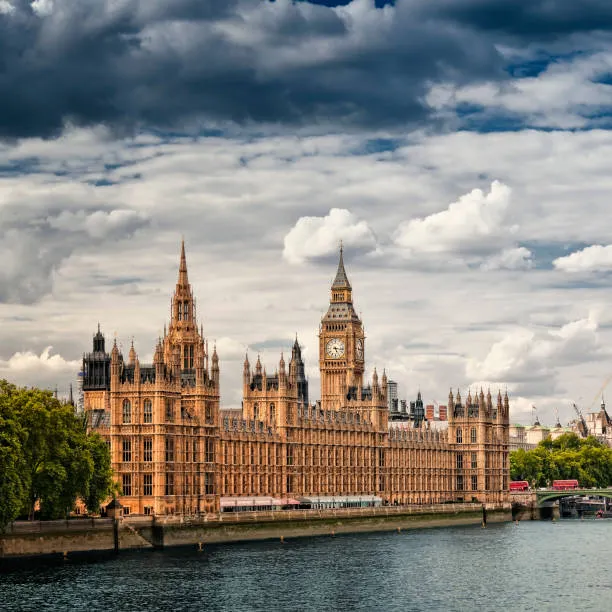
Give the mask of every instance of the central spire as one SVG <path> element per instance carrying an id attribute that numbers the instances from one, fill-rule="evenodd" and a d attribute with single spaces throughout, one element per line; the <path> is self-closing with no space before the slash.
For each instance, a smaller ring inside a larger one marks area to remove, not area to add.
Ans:
<path id="1" fill-rule="evenodd" d="M 181 241 L 181 250 L 178 281 L 178 285 L 185 286 L 189 285 L 188 280 L 187 267 L 186 260 L 184 238 Z"/>
<path id="2" fill-rule="evenodd" d="M 347 276 L 346 271 L 344 266 L 343 255 L 343 246 L 341 240 L 340 244 L 339 255 L 339 260 L 337 272 L 334 280 L 332 285 L 332 289 L 346 289 L 351 290 L 351 286 Z"/>

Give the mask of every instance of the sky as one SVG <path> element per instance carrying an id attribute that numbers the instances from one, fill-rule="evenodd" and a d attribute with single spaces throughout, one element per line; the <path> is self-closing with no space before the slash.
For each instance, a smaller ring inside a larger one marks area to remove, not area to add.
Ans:
<path id="1" fill-rule="evenodd" d="M 508 389 L 514 422 L 531 423 L 533 405 L 542 423 L 569 422 L 575 401 L 584 411 L 595 410 L 612 372 L 612 172 L 612 4 L 607 0 L 453 0 L 342 1 L 234 0 L 0 0 L 0 378 L 67 392 L 99 322 L 109 344 L 115 336 L 126 354 L 132 340 L 142 362 L 151 362 L 156 340 L 166 321 L 177 275 L 181 237 L 185 240 L 190 278 L 204 332 L 220 355 L 222 406 L 240 406 L 242 362 L 246 351 L 272 372 L 299 334 L 314 400 L 319 396 L 317 326 L 327 307 L 341 239 L 356 307 L 365 325 L 367 377 L 375 367 L 399 383 L 399 397 L 445 404 L 450 390 Z"/>

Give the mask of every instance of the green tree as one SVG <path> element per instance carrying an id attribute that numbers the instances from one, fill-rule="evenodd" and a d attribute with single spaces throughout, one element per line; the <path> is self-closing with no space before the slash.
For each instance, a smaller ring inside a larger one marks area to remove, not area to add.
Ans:
<path id="1" fill-rule="evenodd" d="M 23 433 L 16 420 L 8 402 L 8 395 L 5 391 L 6 386 L 1 384 L 5 381 L 0 381 L 0 533 L 4 530 L 7 524 L 14 520 L 18 515 L 23 503 L 25 489 L 23 473 L 23 459 L 21 443 Z"/>
<path id="2" fill-rule="evenodd" d="M 513 480 L 528 480 L 534 487 L 549 486 L 555 479 L 575 479 L 584 487 L 595 487 L 600 488 L 612 486 L 612 449 L 605 446 L 593 436 L 583 439 L 572 433 L 566 433 L 553 441 L 550 437 L 540 442 L 536 448 L 529 451 L 521 450 L 514 451 L 510 454 L 511 470 L 511 476 Z"/>
<path id="3" fill-rule="evenodd" d="M 100 504 L 114 491 L 114 484 L 112 476 L 111 460 L 109 448 L 103 438 L 96 433 L 93 433 L 88 438 L 89 451 L 93 461 L 93 472 L 83 496 L 89 513 L 99 513 Z"/>
<path id="4" fill-rule="evenodd" d="M 96 511 L 101 501 L 112 493 L 113 488 L 109 449 L 98 435 L 87 435 L 84 419 L 75 417 L 73 408 L 58 401 L 50 392 L 37 389 L 18 388 L 4 381 L 0 381 L 0 416 L 0 468 L 2 472 L 0 483 L 0 493 L 6 492 L 0 501 L 0 525 L 14 519 L 16 506 L 21 507 L 22 513 L 33 519 L 38 506 L 42 520 L 64 517 L 70 512 L 79 496 L 87 503 L 91 511 Z"/>

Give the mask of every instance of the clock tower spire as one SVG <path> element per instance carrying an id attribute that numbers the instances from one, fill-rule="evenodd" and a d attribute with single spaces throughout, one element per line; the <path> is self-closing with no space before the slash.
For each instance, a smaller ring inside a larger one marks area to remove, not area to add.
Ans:
<path id="1" fill-rule="evenodd" d="M 364 358 L 364 342 L 365 338 L 362 324 L 353 306 L 352 289 L 344 265 L 343 248 L 341 243 L 337 272 L 332 284 L 329 308 L 322 320 L 319 333 L 320 348 L 321 400 L 324 409 L 338 409 L 346 403 L 347 396 L 363 386 Z"/>

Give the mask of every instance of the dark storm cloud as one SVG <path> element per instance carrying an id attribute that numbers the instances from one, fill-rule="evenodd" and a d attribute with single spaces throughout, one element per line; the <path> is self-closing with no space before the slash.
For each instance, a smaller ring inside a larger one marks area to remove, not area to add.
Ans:
<path id="1" fill-rule="evenodd" d="M 431 82 L 450 81 L 458 85 L 508 77 L 495 44 L 506 36 L 543 36 L 610 27 L 612 9 L 602 2 L 573 3 L 565 0 L 501 2 L 433 0 L 402 1 L 381 10 L 362 0 L 340 9 L 304 2 L 245 0 L 176 0 L 172 1 L 48 0 L 44 14 L 25 0 L 10 0 L 14 10 L 0 14 L 0 137 L 54 136 L 67 122 L 82 125 L 105 124 L 119 131 L 143 127 L 166 129 L 230 123 L 246 124 L 261 123 L 297 125 L 331 122 L 346 126 L 410 126 L 427 118 L 430 110 L 422 100 Z"/>
<path id="2" fill-rule="evenodd" d="M 585 32 L 610 30 L 612 26 L 612 3 L 606 0 L 456 0 L 437 0 L 425 3 L 423 14 L 455 21 L 480 31 L 493 31 L 509 35 L 541 39 L 554 36 Z"/>

